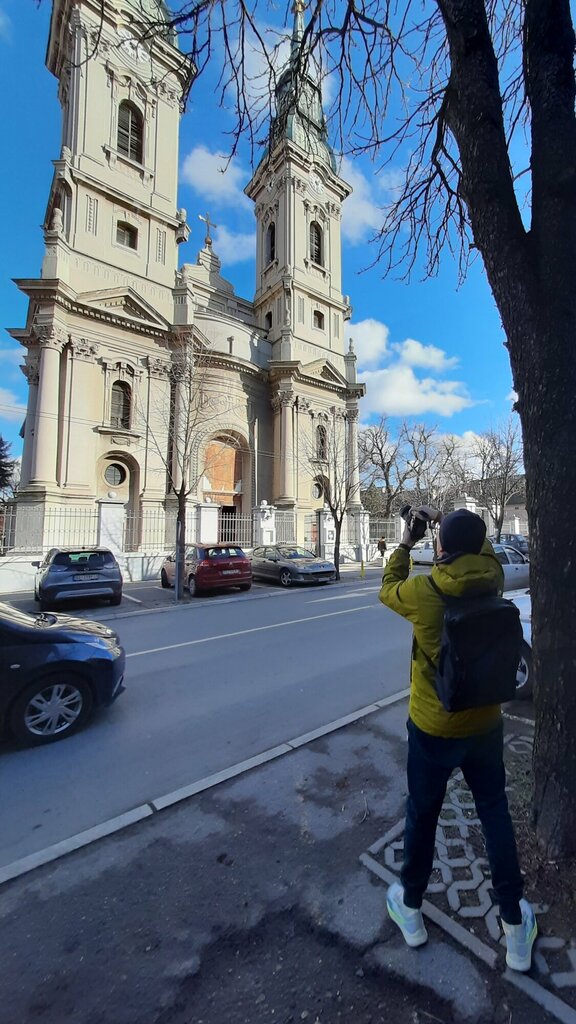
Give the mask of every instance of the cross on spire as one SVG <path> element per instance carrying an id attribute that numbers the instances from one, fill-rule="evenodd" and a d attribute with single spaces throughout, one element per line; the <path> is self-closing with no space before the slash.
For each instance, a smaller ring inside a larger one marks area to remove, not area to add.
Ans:
<path id="1" fill-rule="evenodd" d="M 212 239 L 210 235 L 210 228 L 217 228 L 218 226 L 215 222 L 211 221 L 209 213 L 207 213 L 204 215 L 198 214 L 200 220 L 206 224 L 206 235 L 203 243 L 207 246 L 212 246 Z"/>

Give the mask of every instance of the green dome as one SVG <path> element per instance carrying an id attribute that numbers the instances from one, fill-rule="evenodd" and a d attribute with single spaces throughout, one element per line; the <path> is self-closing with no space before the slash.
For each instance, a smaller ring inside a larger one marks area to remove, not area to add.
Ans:
<path id="1" fill-rule="evenodd" d="M 129 0 L 130 6 L 136 10 L 143 22 L 169 24 L 171 17 L 170 11 L 165 0 Z M 169 40 L 173 45 L 177 45 L 177 33 L 172 27 L 167 33 Z"/>

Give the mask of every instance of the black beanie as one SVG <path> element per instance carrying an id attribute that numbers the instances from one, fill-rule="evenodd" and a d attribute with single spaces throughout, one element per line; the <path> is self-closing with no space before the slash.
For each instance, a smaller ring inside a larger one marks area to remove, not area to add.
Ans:
<path id="1" fill-rule="evenodd" d="M 479 554 L 486 536 L 486 525 L 480 516 L 466 509 L 458 509 L 445 516 L 441 521 L 439 534 L 440 546 L 445 553 L 453 556 L 466 553 Z"/>

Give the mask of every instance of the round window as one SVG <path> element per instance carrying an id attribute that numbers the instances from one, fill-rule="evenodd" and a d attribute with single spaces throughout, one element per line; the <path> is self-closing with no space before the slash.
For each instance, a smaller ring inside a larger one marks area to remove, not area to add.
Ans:
<path id="1" fill-rule="evenodd" d="M 107 465 L 104 474 L 105 480 L 112 486 L 120 486 L 126 479 L 127 474 L 125 468 L 119 464 L 112 463 Z"/>
<path id="2" fill-rule="evenodd" d="M 313 495 L 314 499 L 320 499 L 323 495 L 323 486 L 318 482 L 313 483 Z"/>

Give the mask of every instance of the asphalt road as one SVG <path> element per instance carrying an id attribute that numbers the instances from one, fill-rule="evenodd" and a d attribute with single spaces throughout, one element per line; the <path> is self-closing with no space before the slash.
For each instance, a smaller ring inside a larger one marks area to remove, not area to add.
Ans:
<path id="1" fill-rule="evenodd" d="M 112 708 L 98 714 L 83 731 L 65 741 L 40 749 L 21 749 L 6 743 L 0 749 L 0 770 L 3 783 L 0 866 L 37 851 L 132 808 L 225 768 L 400 690 L 407 686 L 411 627 L 377 602 L 378 582 L 369 580 L 276 594 L 276 600 L 226 599 L 195 603 L 172 611 L 153 612 L 117 620 L 116 627 L 128 654 L 126 691 Z"/>

